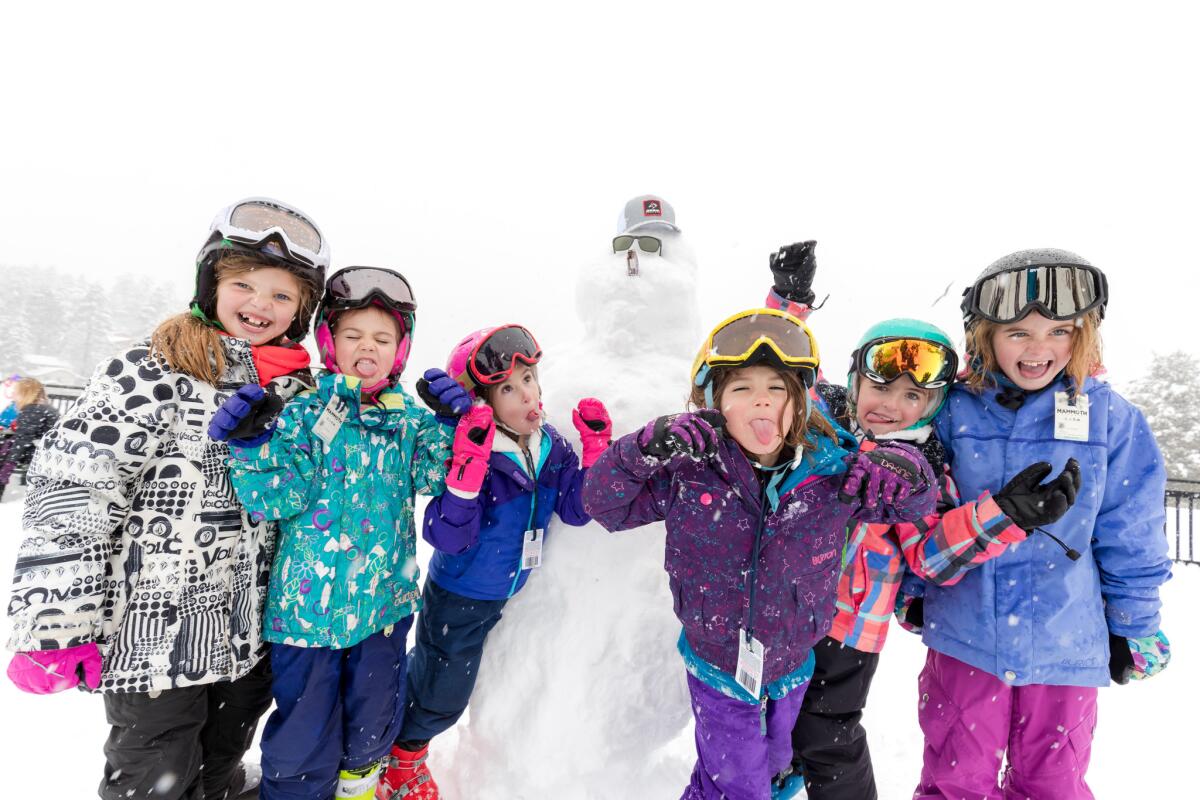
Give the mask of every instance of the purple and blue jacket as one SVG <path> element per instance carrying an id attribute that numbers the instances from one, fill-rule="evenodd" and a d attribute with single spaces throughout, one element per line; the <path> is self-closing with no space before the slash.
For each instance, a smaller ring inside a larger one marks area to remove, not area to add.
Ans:
<path id="1" fill-rule="evenodd" d="M 615 442 L 592 467 L 584 488 L 584 508 L 606 529 L 617 532 L 665 519 L 667 532 L 665 560 L 675 612 L 683 627 L 685 660 L 691 654 L 729 676 L 737 665 L 739 629 L 745 629 L 764 644 L 763 686 L 803 671 L 814 643 L 827 634 L 832 626 L 841 554 L 850 517 L 875 522 L 880 511 L 838 501 L 847 454 L 859 446 L 852 436 L 836 426 L 838 441 L 817 436 L 818 449 L 800 455 L 763 484 L 750 461 L 730 438 L 721 437 L 719 455 L 705 462 L 682 458 L 667 462 L 643 454 L 633 433 Z M 928 473 L 928 489 L 895 505 L 894 512 L 916 520 L 933 510 L 936 484 Z M 775 488 L 778 497 L 771 498 L 766 486 Z"/>
<path id="2" fill-rule="evenodd" d="M 426 509 L 423 536 L 436 550 L 429 564 L 429 579 L 444 589 L 466 597 L 482 600 L 504 600 L 519 592 L 532 571 L 521 567 L 524 532 L 535 529 L 545 530 L 554 512 L 568 525 L 581 526 L 591 521 L 582 506 L 581 491 L 586 469 L 582 468 L 568 442 L 549 425 L 543 425 L 539 434 L 531 439 L 529 450 L 523 452 L 503 434 L 497 434 L 489 460 L 489 468 L 477 498 L 465 499 L 447 491 L 432 501 Z"/>

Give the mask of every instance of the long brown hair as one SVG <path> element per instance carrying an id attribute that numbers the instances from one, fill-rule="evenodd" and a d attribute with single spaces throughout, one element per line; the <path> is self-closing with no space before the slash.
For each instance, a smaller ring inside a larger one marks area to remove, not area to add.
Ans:
<path id="1" fill-rule="evenodd" d="M 1088 377 L 1096 373 L 1102 366 L 1102 342 L 1099 330 L 1100 322 L 1098 312 L 1093 310 L 1074 320 L 1071 347 L 1071 357 L 1066 370 L 1072 384 L 1072 395 L 1081 392 Z M 996 385 L 992 375 L 1000 370 L 992 344 L 995 333 L 1003 326 L 985 319 L 978 319 L 966 332 L 966 347 L 968 354 L 965 382 L 970 389 L 977 393 L 988 387 Z"/>
<path id="2" fill-rule="evenodd" d="M 167 318 L 151 334 L 151 350 L 162 357 L 173 371 L 180 372 L 214 385 L 226 369 L 226 360 L 218 329 L 196 317 L 190 311 Z M 272 267 L 276 265 L 239 253 L 231 253 L 220 258 L 214 266 L 216 284 L 226 278 L 249 273 L 257 269 Z M 307 319 L 312 313 L 319 298 L 316 291 L 307 281 L 297 278 L 300 300 L 297 316 Z"/>
<path id="3" fill-rule="evenodd" d="M 817 448 L 817 444 L 810 435 L 814 433 L 836 441 L 837 437 L 831 425 L 821 413 L 810 413 L 808 393 L 798 375 L 794 371 L 773 369 L 784 384 L 793 407 L 793 420 L 784 439 L 785 445 L 811 452 Z M 719 409 L 726 386 L 739 367 L 714 367 L 711 372 L 714 402 Z M 689 399 L 689 408 L 706 408 L 704 387 L 693 386 Z"/>
<path id="4" fill-rule="evenodd" d="M 32 404 L 49 404 L 45 386 L 35 378 L 22 378 L 15 383 L 12 393 L 12 401 L 18 411 Z"/>

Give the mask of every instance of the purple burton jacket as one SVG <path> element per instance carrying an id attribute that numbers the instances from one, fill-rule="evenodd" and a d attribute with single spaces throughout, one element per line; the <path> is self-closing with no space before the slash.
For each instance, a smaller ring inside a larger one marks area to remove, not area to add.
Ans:
<path id="1" fill-rule="evenodd" d="M 722 437 L 719 455 L 709 462 L 681 458 L 666 464 L 641 452 L 633 433 L 615 442 L 591 469 L 584 484 L 584 509 L 609 531 L 626 530 L 664 519 L 667 530 L 665 559 L 676 615 L 695 654 L 730 675 L 736 669 L 739 628 L 749 627 L 765 647 L 763 681 L 765 685 L 802 667 L 812 646 L 832 629 L 840 558 L 850 516 L 873 522 L 881 512 L 838 501 L 848 451 L 857 449 L 857 442 L 838 428 L 839 442 L 821 438 L 817 449 L 785 469 L 777 506 L 772 510 L 750 461 L 731 438 Z M 894 513 L 916 520 L 933 509 L 936 481 L 927 473 L 929 489 L 896 505 Z M 755 541 L 761 523 L 762 527 L 752 622 L 748 581 Z"/>

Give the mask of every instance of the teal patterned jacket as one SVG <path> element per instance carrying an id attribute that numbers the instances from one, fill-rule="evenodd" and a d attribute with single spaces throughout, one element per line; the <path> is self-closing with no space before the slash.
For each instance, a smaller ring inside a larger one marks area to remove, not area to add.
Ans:
<path id="1" fill-rule="evenodd" d="M 322 377 L 315 389 L 300 394 L 285 406 L 272 439 L 260 448 L 231 448 L 230 475 L 240 500 L 251 515 L 280 521 L 280 535 L 272 567 L 262 637 L 269 642 L 306 647 L 348 648 L 420 609 L 419 570 L 415 557 L 414 495 L 442 493 L 454 429 L 439 422 L 398 386 L 381 393 L 378 405 L 360 404 L 359 380 L 331 372 Z M 317 433 L 317 424 L 335 396 L 346 414 L 328 446 Z"/>

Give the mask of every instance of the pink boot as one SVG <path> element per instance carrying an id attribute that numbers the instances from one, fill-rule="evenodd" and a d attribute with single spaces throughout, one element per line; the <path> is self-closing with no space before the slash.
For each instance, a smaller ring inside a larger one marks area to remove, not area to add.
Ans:
<path id="1" fill-rule="evenodd" d="M 376 800 L 438 800 L 440 796 L 437 785 L 425 763 L 428 756 L 429 745 L 427 744 L 418 751 L 407 751 L 394 744 L 384 763 L 386 768 L 380 780 L 376 794 Z"/>

